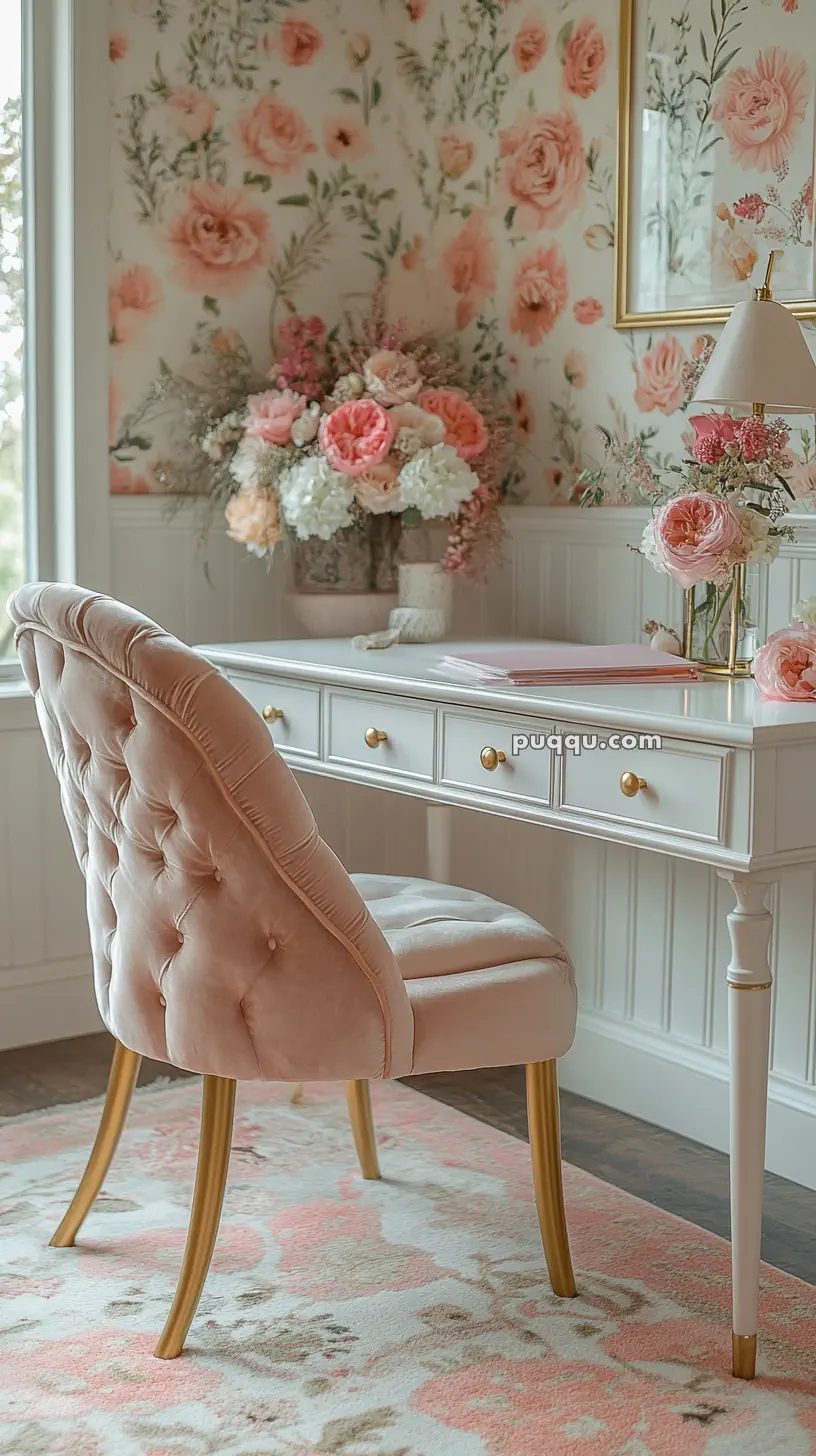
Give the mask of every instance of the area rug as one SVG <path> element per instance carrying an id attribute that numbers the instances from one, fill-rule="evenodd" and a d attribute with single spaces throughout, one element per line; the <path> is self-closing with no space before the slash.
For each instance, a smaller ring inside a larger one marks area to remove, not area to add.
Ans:
<path id="1" fill-rule="evenodd" d="M 731 1380 L 728 1245 L 575 1169 L 566 1168 L 567 1200 L 581 1297 L 561 1302 L 550 1291 L 539 1241 L 527 1145 L 397 1084 L 373 1088 L 384 1181 L 364 1184 L 357 1171 L 341 1088 L 309 1085 L 297 1106 L 285 1086 L 253 1085 L 240 1088 L 229 1187 L 214 1266 L 183 1357 L 162 1363 L 150 1355 L 171 1298 L 184 1240 L 196 1148 L 200 1090 L 192 1081 L 137 1093 L 115 1167 L 75 1249 L 51 1250 L 46 1243 L 75 1186 L 96 1126 L 99 1104 L 69 1107 L 0 1124 L 0 1453 L 4 1456 L 440 1456 L 764 1456 L 816 1453 L 816 1290 L 767 1266 L 763 1272 L 761 1376 L 753 1385 Z"/>

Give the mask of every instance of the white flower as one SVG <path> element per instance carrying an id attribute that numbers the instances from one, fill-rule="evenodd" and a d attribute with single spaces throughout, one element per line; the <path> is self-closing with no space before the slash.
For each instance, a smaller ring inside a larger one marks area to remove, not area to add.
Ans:
<path id="1" fill-rule="evenodd" d="M 654 531 L 654 518 L 651 517 L 644 529 L 640 546 L 640 554 L 657 570 L 665 571 L 665 567 L 658 554 Z"/>
<path id="2" fill-rule="evenodd" d="M 241 488 L 245 489 L 275 485 L 280 475 L 291 464 L 292 452 L 285 447 L 272 445 L 254 436 L 244 436 L 239 445 L 230 464 L 230 473 Z"/>
<path id="3" fill-rule="evenodd" d="M 311 456 L 292 467 L 278 480 L 278 488 L 284 519 L 300 540 L 316 537 L 327 541 L 340 529 L 351 523 L 350 506 L 354 498 L 353 483 L 349 477 L 333 470 L 324 456 Z"/>
<path id="4" fill-rule="evenodd" d="M 321 408 L 318 402 L 312 401 L 293 423 L 291 429 L 291 439 L 295 446 L 302 447 L 314 440 L 317 434 L 321 415 Z"/>
<path id="5" fill-rule="evenodd" d="M 454 515 L 462 502 L 472 497 L 479 484 L 478 477 L 450 445 L 438 444 L 418 453 L 404 465 L 398 478 L 403 507 L 416 507 L 424 519 Z"/>
<path id="6" fill-rule="evenodd" d="M 770 534 L 770 522 L 766 516 L 745 506 L 733 506 L 734 510 L 739 519 L 742 528 L 744 549 L 746 553 L 745 560 L 749 562 L 769 562 L 776 558 L 778 551 L 778 538 Z"/>
<path id="7" fill-rule="evenodd" d="M 816 597 L 809 597 L 798 602 L 793 614 L 795 620 L 810 626 L 816 626 Z"/>
<path id="8" fill-rule="evenodd" d="M 401 453 L 413 457 L 421 450 L 426 449 L 444 441 L 445 425 L 441 418 L 412 403 L 408 402 L 399 405 L 389 411 L 389 416 L 395 427 L 394 448 Z"/>

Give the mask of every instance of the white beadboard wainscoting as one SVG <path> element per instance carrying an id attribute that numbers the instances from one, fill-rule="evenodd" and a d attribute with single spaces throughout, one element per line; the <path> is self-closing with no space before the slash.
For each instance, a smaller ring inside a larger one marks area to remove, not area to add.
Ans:
<path id="1" fill-rule="evenodd" d="M 452 854 L 454 878 L 534 912 L 569 945 L 578 969 L 582 1005 L 577 1043 L 561 1069 L 564 1086 L 723 1149 L 728 1145 L 726 987 L 728 886 L 700 866 L 455 809 Z M 18 698 L 0 704 L 0 1045 L 18 1045 L 92 1030 L 98 1025 L 91 988 L 81 886 L 30 701 Z M 648 617 L 680 627 L 681 593 L 633 553 L 647 515 L 643 509 L 520 508 L 509 511 L 505 563 L 486 586 L 458 593 L 455 630 L 462 635 L 529 635 L 585 641 L 637 640 Z M 171 514 L 159 498 L 125 497 L 111 502 L 111 590 L 190 641 L 256 639 L 289 634 L 282 573 L 269 574 L 215 530 L 202 545 L 193 508 Z M 767 1166 L 816 1189 L 816 885 L 813 868 L 791 868 L 773 891 L 775 992 Z M 349 868 L 421 874 L 425 871 L 425 819 L 421 802 L 304 776 L 301 781 L 327 837 Z M 761 633 L 785 624 L 798 598 L 816 592 L 816 517 L 797 521 L 797 537 L 767 575 L 758 607 Z"/>

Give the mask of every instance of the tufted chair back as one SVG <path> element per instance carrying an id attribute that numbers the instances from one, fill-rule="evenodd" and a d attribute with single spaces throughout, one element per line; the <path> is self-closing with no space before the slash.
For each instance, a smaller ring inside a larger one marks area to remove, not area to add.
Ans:
<path id="1" fill-rule="evenodd" d="M 22 665 L 32 691 L 80 867 L 84 870 L 97 999 L 103 1020 L 115 1037 L 132 1051 L 199 1072 L 237 1079 L 325 1080 L 398 1076 L 411 1069 L 413 1014 L 394 956 L 342 866 L 320 837 L 310 809 L 262 721 L 232 685 L 206 661 L 142 615 L 109 598 L 69 585 L 31 584 L 18 591 L 8 603 Z"/>

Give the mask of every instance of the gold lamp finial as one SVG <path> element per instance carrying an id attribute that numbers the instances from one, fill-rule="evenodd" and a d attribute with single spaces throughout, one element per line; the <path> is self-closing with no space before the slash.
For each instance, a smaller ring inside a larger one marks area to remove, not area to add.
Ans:
<path id="1" fill-rule="evenodd" d="M 777 249 L 770 251 L 764 283 L 761 288 L 755 289 L 755 299 L 763 301 L 772 301 L 773 297 L 772 293 L 771 284 L 772 276 L 777 258 L 783 256 L 784 250 Z"/>

